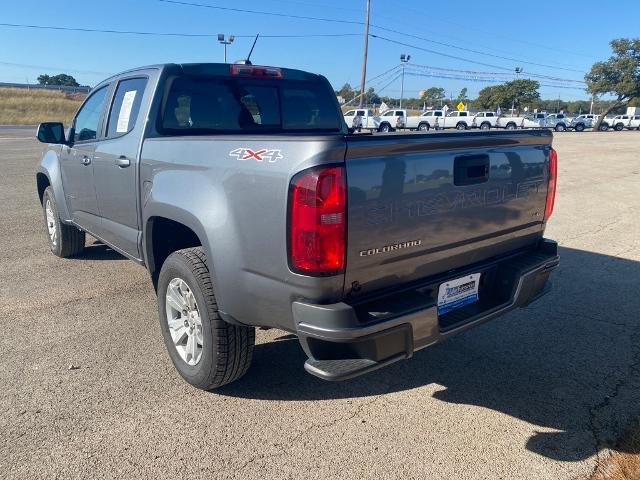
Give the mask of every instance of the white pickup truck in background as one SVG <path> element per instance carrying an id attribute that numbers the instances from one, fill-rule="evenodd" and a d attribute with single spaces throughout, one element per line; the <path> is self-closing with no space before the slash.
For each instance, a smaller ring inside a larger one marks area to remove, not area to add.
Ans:
<path id="1" fill-rule="evenodd" d="M 496 112 L 488 111 L 484 111 L 476 113 L 472 120 L 472 128 L 479 128 L 482 130 L 488 130 L 496 127 L 496 124 L 499 117 Z"/>
<path id="2" fill-rule="evenodd" d="M 380 117 L 374 114 L 373 110 L 367 109 L 353 109 L 345 112 L 343 116 L 348 128 L 359 131 L 362 129 L 366 129 L 377 130 L 380 123 Z"/>
<path id="3" fill-rule="evenodd" d="M 446 116 L 438 119 L 437 128 L 442 129 L 454 128 L 458 130 L 466 130 L 472 128 L 472 124 L 473 118 L 472 114 L 468 111 L 462 110 L 464 111 L 454 111 L 450 113 Z"/>
<path id="4" fill-rule="evenodd" d="M 617 115 L 609 122 L 612 128 L 617 131 L 620 131 L 624 129 L 628 129 L 630 130 L 635 129 L 640 130 L 640 115 Z"/>
<path id="5" fill-rule="evenodd" d="M 393 131 L 398 129 L 402 129 L 406 128 L 407 111 L 399 109 L 392 109 L 388 110 L 381 114 L 380 121 L 378 131 L 383 132 L 388 132 Z"/>
<path id="6" fill-rule="evenodd" d="M 442 110 L 428 110 L 419 115 L 408 116 L 406 120 L 406 124 L 405 128 L 412 130 L 427 131 L 431 129 L 435 129 L 439 119 L 445 116 L 445 112 Z"/>

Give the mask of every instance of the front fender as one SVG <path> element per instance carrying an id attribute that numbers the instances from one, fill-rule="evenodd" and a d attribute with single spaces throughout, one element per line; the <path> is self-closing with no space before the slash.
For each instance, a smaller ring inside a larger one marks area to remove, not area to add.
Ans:
<path id="1" fill-rule="evenodd" d="M 61 221 L 68 223 L 72 220 L 67 207 L 65 196 L 63 188 L 61 166 L 60 161 L 61 145 L 54 147 L 50 147 L 44 152 L 41 160 L 37 168 L 37 173 L 43 174 L 48 178 L 50 186 L 52 187 L 57 208 Z"/>

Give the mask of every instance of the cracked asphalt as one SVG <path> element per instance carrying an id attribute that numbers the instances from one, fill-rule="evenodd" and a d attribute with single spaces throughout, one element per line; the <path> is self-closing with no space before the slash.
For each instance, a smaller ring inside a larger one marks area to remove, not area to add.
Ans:
<path id="1" fill-rule="evenodd" d="M 0 319 L 0 478 L 309 478 L 574 479 L 589 475 L 614 447 L 620 433 L 640 411 L 640 132 L 563 133 L 553 139 L 560 158 L 558 198 L 546 235 L 560 242 L 562 263 L 553 276 L 554 291 L 537 303 L 416 354 L 413 359 L 345 383 L 326 383 L 303 372 L 304 355 L 295 339 L 281 331 L 259 331 L 253 366 L 244 380 L 214 393 L 201 392 L 184 383 L 172 367 L 161 338 L 152 286 L 144 269 L 89 239 L 87 253 L 80 259 L 61 260 L 49 254 L 33 174 L 42 148 L 30 137 L 32 130 L 0 128 Z"/>

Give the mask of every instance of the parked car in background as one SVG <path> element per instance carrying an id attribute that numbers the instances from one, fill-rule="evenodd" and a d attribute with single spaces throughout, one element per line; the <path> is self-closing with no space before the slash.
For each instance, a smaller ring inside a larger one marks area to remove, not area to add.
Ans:
<path id="1" fill-rule="evenodd" d="M 499 117 L 496 113 L 497 112 L 487 111 L 476 113 L 472 120 L 472 128 L 479 128 L 482 130 L 488 130 L 496 127 L 496 123 Z"/>
<path id="2" fill-rule="evenodd" d="M 386 111 L 380 115 L 380 120 L 378 128 L 378 131 L 383 132 L 388 132 L 393 131 L 399 129 L 404 129 L 406 125 L 407 114 L 406 110 L 398 109 L 392 109 Z"/>
<path id="3" fill-rule="evenodd" d="M 570 128 L 577 132 L 581 132 L 588 128 L 592 128 L 594 124 L 595 120 L 594 119 L 594 115 L 588 114 L 583 115 L 581 114 L 571 120 L 570 124 Z"/>
<path id="4" fill-rule="evenodd" d="M 541 124 L 544 120 L 545 114 L 534 113 L 536 114 L 530 114 L 520 117 L 499 117 L 496 123 L 496 128 L 503 128 L 509 130 L 514 130 L 520 128 L 541 128 Z"/>
<path id="5" fill-rule="evenodd" d="M 468 111 L 453 111 L 446 116 L 437 118 L 437 128 L 442 129 L 454 128 L 458 130 L 466 130 L 472 128 L 472 124 L 473 118 L 472 114 Z"/>
<path id="6" fill-rule="evenodd" d="M 554 129 L 554 130 L 559 132 L 568 130 L 571 126 L 571 119 L 566 115 L 562 113 L 554 113 L 546 116 L 543 120 L 541 126 Z"/>
<path id="7" fill-rule="evenodd" d="M 445 116 L 445 112 L 442 110 L 429 110 L 417 116 L 408 116 L 406 120 L 406 124 L 405 128 L 413 130 L 427 131 L 431 129 L 435 129 L 437 125 L 439 119 Z"/>
<path id="8" fill-rule="evenodd" d="M 359 131 L 359 130 L 364 129 L 377 130 L 380 124 L 380 117 L 374 114 L 373 110 L 367 109 L 353 109 L 344 113 L 343 116 L 348 128 Z"/>
<path id="9" fill-rule="evenodd" d="M 640 129 L 640 115 L 618 115 L 611 120 L 610 124 L 614 130 L 619 131 L 626 129 Z"/>

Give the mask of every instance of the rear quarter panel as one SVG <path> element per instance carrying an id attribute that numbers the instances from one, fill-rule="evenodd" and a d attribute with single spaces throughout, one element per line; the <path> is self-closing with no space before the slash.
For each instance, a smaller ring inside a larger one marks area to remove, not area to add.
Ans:
<path id="1" fill-rule="evenodd" d="M 287 208 L 290 179 L 301 170 L 318 165 L 344 162 L 345 141 L 343 136 L 312 137 L 292 136 L 225 136 L 151 138 L 144 141 L 141 158 L 142 206 L 144 226 L 154 216 L 164 217 L 185 224 L 198 235 L 206 251 L 213 277 L 215 294 L 221 311 L 239 322 L 252 325 L 276 326 L 288 330 L 294 329 L 290 304 L 295 300 L 306 299 L 322 303 L 338 301 L 342 296 L 344 275 L 316 278 L 295 274 L 289 270 L 287 252 Z M 274 151 L 278 154 L 257 162 L 255 157 L 244 159 L 248 150 L 255 152 L 263 150 Z"/>

